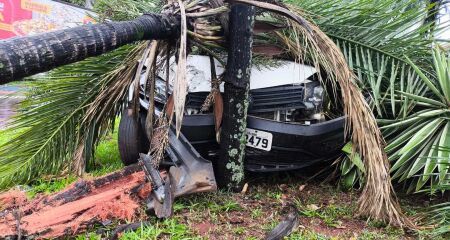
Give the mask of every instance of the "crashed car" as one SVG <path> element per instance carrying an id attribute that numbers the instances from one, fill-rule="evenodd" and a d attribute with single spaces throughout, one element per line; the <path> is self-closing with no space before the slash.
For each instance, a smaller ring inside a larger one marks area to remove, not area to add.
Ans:
<path id="1" fill-rule="evenodd" d="M 289 61 L 277 61 L 276 66 L 268 67 L 253 66 L 251 74 L 247 126 L 247 144 L 245 159 L 245 169 L 254 172 L 267 172 L 299 169 L 316 163 L 329 161 L 336 158 L 340 153 L 345 142 L 344 135 L 344 117 L 329 119 L 325 116 L 323 109 L 325 92 L 318 80 L 318 74 L 313 67 Z M 195 149 L 206 159 L 213 160 L 218 158 L 219 145 L 216 139 L 216 132 L 213 111 L 201 111 L 202 106 L 211 90 L 211 72 L 210 60 L 208 56 L 190 55 L 187 62 L 187 77 L 189 81 L 189 88 L 185 106 L 185 114 L 182 125 L 181 132 Z M 145 93 L 145 80 L 142 76 L 140 83 L 140 92 L 141 120 L 139 125 L 128 116 L 123 114 L 119 127 L 119 148 L 122 160 L 127 165 L 137 162 L 140 152 L 147 152 L 149 144 L 144 130 L 146 113 L 149 107 L 149 98 Z M 161 111 L 167 101 L 166 92 L 166 85 L 170 94 L 170 84 L 165 84 L 164 73 L 160 73 L 157 78 L 155 89 L 155 111 Z M 215 68 L 218 75 L 222 74 L 225 69 L 216 61 Z M 171 64 L 169 76 L 175 76 L 175 68 Z M 130 86 L 131 97 L 134 86 Z M 219 90 L 223 92 L 223 83 Z"/>

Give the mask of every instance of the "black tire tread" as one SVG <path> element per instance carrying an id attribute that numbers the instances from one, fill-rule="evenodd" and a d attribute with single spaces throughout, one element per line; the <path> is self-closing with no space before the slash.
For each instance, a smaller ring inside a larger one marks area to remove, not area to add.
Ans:
<path id="1" fill-rule="evenodd" d="M 131 109 L 125 109 L 123 113 L 119 124 L 118 141 L 119 152 L 124 165 L 128 165 L 133 164 L 138 162 L 139 153 L 148 151 L 148 140 L 146 137 L 140 122 L 141 119 L 139 119 L 139 123 L 132 115 Z"/>

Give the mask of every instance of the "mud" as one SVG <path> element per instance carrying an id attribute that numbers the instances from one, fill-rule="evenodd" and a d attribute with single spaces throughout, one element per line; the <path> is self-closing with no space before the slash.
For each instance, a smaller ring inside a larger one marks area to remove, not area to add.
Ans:
<path id="1" fill-rule="evenodd" d="M 37 239 L 52 238 L 76 234 L 81 232 L 91 225 L 97 223 L 112 220 L 134 221 L 139 214 L 141 204 L 144 203 L 151 188 L 144 180 L 144 173 L 135 166 L 130 166 L 121 171 L 99 178 L 91 180 L 82 180 L 75 183 L 62 192 L 51 196 L 42 196 L 30 201 L 23 200 L 17 192 L 10 192 L 0 195 L 0 206 L 5 206 L 0 214 L 0 239 L 7 237 L 15 237 L 19 235 L 19 229 L 22 236 L 26 236 L 33 237 Z"/>

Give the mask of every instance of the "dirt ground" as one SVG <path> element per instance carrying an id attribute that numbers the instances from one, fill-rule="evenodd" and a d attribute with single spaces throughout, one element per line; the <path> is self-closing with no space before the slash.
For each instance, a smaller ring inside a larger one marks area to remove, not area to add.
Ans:
<path id="1" fill-rule="evenodd" d="M 300 212 L 300 224 L 297 230 L 288 239 L 414 239 L 418 236 L 406 233 L 402 230 L 386 226 L 378 222 L 368 221 L 354 216 L 354 212 L 357 202 L 358 192 L 342 192 L 334 186 L 315 182 L 307 184 L 292 177 L 281 179 L 277 177 L 274 179 L 256 179 L 250 183 L 246 193 L 234 193 L 204 194 L 177 200 L 178 207 L 175 218 L 179 218 L 179 222 L 190 226 L 195 233 L 208 239 L 263 239 L 266 234 L 278 224 L 282 216 L 283 205 L 292 204 L 296 206 Z"/>
<path id="2" fill-rule="evenodd" d="M 262 239 L 279 223 L 283 213 L 283 206 L 289 204 L 295 205 L 300 213 L 300 226 L 286 239 L 411 239 L 428 238 L 425 232 L 413 233 L 389 226 L 382 223 L 361 218 L 354 215 L 359 193 L 355 191 L 346 192 L 339 190 L 336 185 L 324 184 L 316 181 L 308 183 L 303 177 L 296 174 L 272 174 L 252 176 L 248 182 L 248 187 L 246 193 L 233 193 L 221 191 L 214 193 L 206 193 L 183 197 L 176 200 L 174 206 L 174 216 L 169 220 L 159 220 L 154 217 L 144 220 L 151 222 L 151 227 L 143 228 L 135 232 L 122 234 L 122 239 L 138 239 L 144 236 L 148 238 L 169 239 Z M 418 197 L 411 202 L 403 201 L 405 212 L 412 218 L 419 216 L 421 209 L 429 203 L 426 198 Z M 100 232 L 98 228 L 91 229 L 91 232 L 106 234 L 111 227 L 105 227 Z M 83 239 L 92 239 L 92 235 L 83 235 Z"/>
<path id="3" fill-rule="evenodd" d="M 251 175 L 247 183 L 248 187 L 245 192 L 235 193 L 221 191 L 212 193 L 197 194 L 176 199 L 174 206 L 174 214 L 172 218 L 167 220 L 160 220 L 155 217 L 145 215 L 144 202 L 141 197 L 142 206 L 135 210 L 135 216 L 122 219 L 103 217 L 98 221 L 91 221 L 78 231 L 71 231 L 68 238 L 85 239 L 103 239 L 110 236 L 114 229 L 120 224 L 128 223 L 132 221 L 147 221 L 150 225 L 144 226 L 135 231 L 126 232 L 121 235 L 121 239 L 262 239 L 282 220 L 284 206 L 293 205 L 299 210 L 300 220 L 299 227 L 286 239 L 411 239 L 428 238 L 425 230 L 418 233 L 408 232 L 377 222 L 354 216 L 359 193 L 355 191 L 346 192 L 342 191 L 335 185 L 323 183 L 317 180 L 308 182 L 302 173 L 288 174 L 275 174 Z M 429 199 L 422 197 L 409 197 L 402 200 L 402 205 L 407 215 L 414 219 L 420 216 L 423 207 L 430 204 Z M 37 194 L 31 202 L 55 198 L 42 194 Z M 131 184 L 123 183 L 123 187 L 132 188 Z M 18 202 L 27 200 L 17 197 Z M 76 186 L 81 180 L 68 187 Z M 72 230 L 76 228 L 69 224 Z M 104 186 L 109 189 L 108 185 Z"/>

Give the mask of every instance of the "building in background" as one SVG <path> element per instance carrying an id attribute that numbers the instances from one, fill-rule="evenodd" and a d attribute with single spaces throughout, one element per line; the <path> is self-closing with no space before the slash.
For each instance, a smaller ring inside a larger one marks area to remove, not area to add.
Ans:
<path id="1" fill-rule="evenodd" d="M 54 30 L 77 26 L 82 24 L 86 24 L 95 22 L 93 18 L 96 14 L 87 9 L 57 1 L 43 0 L 0 0 L 0 39 L 4 39 L 16 36 L 30 35 L 44 32 Z"/>

